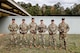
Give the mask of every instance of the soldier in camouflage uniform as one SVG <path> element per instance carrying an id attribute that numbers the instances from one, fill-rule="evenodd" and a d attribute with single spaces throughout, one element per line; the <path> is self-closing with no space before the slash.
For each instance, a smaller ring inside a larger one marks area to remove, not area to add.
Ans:
<path id="1" fill-rule="evenodd" d="M 17 34 L 18 26 L 15 22 L 15 19 L 12 19 L 12 23 L 10 24 L 9 24 L 8 28 L 10 32 L 11 37 L 10 41 L 11 39 L 11 44 L 17 44 Z"/>
<path id="2" fill-rule="evenodd" d="M 54 45 L 54 49 L 56 49 L 56 36 L 57 30 L 57 26 L 54 22 L 54 20 L 51 20 L 51 24 L 48 26 L 49 38 L 49 46 L 50 48 L 53 42 Z"/>
<path id="3" fill-rule="evenodd" d="M 27 38 L 26 40 L 27 36 L 26 37 L 28 30 L 28 26 L 25 22 L 25 19 L 22 19 L 22 22 L 19 26 L 20 38 L 20 45 L 23 45 L 23 43 L 27 43 Z"/>
<path id="4" fill-rule="evenodd" d="M 67 33 L 69 30 L 69 26 L 66 22 L 65 24 L 65 18 L 62 18 L 62 22 L 60 23 L 58 27 L 59 33 L 60 46 L 60 48 L 62 48 L 66 49 L 66 37 Z"/>
<path id="5" fill-rule="evenodd" d="M 35 20 L 36 19 L 32 18 L 32 21 L 29 25 L 31 35 L 30 40 L 30 47 L 31 49 L 33 44 L 35 48 L 36 47 L 37 47 L 36 43 L 36 39 L 37 27 L 37 23 L 36 25 Z"/>
<path id="6" fill-rule="evenodd" d="M 44 33 L 46 32 L 47 28 L 47 27 L 43 22 L 43 20 L 40 20 L 40 25 L 38 26 L 39 38 L 39 46 L 40 48 L 42 42 L 42 47 L 45 48 L 45 38 Z"/>

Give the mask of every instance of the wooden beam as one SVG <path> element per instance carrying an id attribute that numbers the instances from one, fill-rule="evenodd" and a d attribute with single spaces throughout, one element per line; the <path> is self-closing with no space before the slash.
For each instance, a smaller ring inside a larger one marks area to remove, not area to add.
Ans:
<path id="1" fill-rule="evenodd" d="M 4 3 L 1 3 L 1 7 L 3 7 L 7 9 L 11 9 L 13 8 L 8 5 Z"/>

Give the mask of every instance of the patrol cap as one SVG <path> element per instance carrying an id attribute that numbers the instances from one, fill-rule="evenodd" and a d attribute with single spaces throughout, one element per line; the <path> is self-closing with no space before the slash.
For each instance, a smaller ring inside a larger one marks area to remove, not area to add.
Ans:
<path id="1" fill-rule="evenodd" d="M 39 20 L 42 21 L 44 20 Z"/>
<path id="2" fill-rule="evenodd" d="M 34 19 L 33 17 L 32 19 Z"/>
<path id="3" fill-rule="evenodd" d="M 65 18 L 62 18 L 62 20 L 65 20 Z"/>
<path id="4" fill-rule="evenodd" d="M 14 18 L 11 20 L 16 20 Z"/>
<path id="5" fill-rule="evenodd" d="M 22 19 L 22 21 L 25 21 L 25 19 Z"/>
<path id="6" fill-rule="evenodd" d="M 54 20 L 55 19 L 50 20 L 53 22 Z"/>

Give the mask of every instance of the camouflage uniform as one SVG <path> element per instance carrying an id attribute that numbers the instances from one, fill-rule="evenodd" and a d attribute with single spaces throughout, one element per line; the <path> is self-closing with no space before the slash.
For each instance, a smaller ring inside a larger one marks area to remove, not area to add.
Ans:
<path id="1" fill-rule="evenodd" d="M 38 27 L 39 37 L 39 44 L 40 46 L 42 41 L 42 45 L 44 48 L 45 42 L 45 38 L 44 33 L 46 32 L 47 28 L 48 27 L 44 24 L 40 24 Z"/>
<path id="2" fill-rule="evenodd" d="M 56 24 L 52 24 L 52 23 L 48 26 L 49 38 L 49 45 L 51 46 L 53 42 L 55 48 L 56 46 L 56 37 L 57 29 L 57 25 Z"/>
<path id="3" fill-rule="evenodd" d="M 29 25 L 31 35 L 30 38 L 30 46 L 34 45 L 35 47 L 36 45 L 36 38 L 37 28 L 37 24 L 35 22 L 31 22 Z"/>
<path id="4" fill-rule="evenodd" d="M 23 42 L 23 43 L 25 42 L 25 43 L 27 43 L 27 39 L 26 39 L 28 37 L 26 36 L 28 31 L 28 25 L 26 23 L 23 23 L 19 25 L 19 32 L 20 32 L 20 42 Z M 25 41 L 23 42 L 23 41 Z"/>
<path id="5" fill-rule="evenodd" d="M 15 23 L 11 23 L 10 25 L 9 23 L 8 29 L 10 30 L 11 38 L 11 43 L 13 43 L 17 44 L 17 35 L 18 25 Z"/>
<path id="6" fill-rule="evenodd" d="M 60 23 L 58 27 L 59 33 L 60 46 L 60 47 L 64 47 L 66 50 L 66 38 L 67 40 L 66 35 L 69 30 L 69 25 L 64 22 L 65 23 Z"/>

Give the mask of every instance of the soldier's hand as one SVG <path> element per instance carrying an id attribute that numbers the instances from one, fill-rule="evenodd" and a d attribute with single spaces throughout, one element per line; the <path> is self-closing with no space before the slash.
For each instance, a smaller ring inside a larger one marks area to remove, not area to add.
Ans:
<path id="1" fill-rule="evenodd" d="M 56 34 L 56 32 L 53 32 L 53 34 Z"/>

